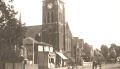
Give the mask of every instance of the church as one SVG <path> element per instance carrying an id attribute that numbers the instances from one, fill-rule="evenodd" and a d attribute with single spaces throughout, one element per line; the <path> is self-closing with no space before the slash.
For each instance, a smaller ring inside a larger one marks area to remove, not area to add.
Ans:
<path id="1" fill-rule="evenodd" d="M 71 52 L 72 42 L 72 35 L 71 31 L 67 22 L 65 22 L 65 9 L 64 2 L 60 0 L 43 0 L 43 4 L 42 9 L 43 13 L 42 14 L 42 25 L 31 26 L 27 26 L 26 37 L 27 39 L 27 37 L 31 37 L 33 39 L 38 42 L 43 42 L 49 44 L 53 46 L 53 51 L 55 52 L 62 53 L 64 56 L 65 57 L 69 58 L 67 59 L 71 58 L 71 54 L 72 50 Z M 58 61 L 60 60 L 56 58 L 57 62 Z M 63 56 L 60 56 L 58 53 L 59 57 L 61 57 Z"/>
<path id="2" fill-rule="evenodd" d="M 71 48 L 71 44 L 72 34 L 69 28 L 68 22 L 67 24 L 65 21 L 65 10 L 64 3 L 60 0 L 44 0 L 43 3 L 43 15 L 42 30 L 42 35 L 41 33 L 42 37 L 42 41 L 50 44 L 53 45 L 54 51 L 59 51 L 65 53 L 67 55 L 69 52 L 70 54 Z M 69 54 L 68 56 L 70 56 Z"/>

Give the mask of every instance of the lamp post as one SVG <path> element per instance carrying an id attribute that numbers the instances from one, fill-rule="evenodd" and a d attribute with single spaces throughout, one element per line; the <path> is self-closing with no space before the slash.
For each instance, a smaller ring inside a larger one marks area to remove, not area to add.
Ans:
<path id="1" fill-rule="evenodd" d="M 44 62 L 45 64 L 46 56 L 47 54 L 48 56 L 47 52 L 49 52 L 49 46 L 45 45 L 44 48 L 43 52 L 44 56 L 44 59 L 43 64 L 44 68 L 42 69 L 45 69 L 46 68 Z"/>
<path id="2" fill-rule="evenodd" d="M 77 62 L 76 55 L 76 46 L 74 46 L 74 55 L 75 61 L 72 68 L 74 69 L 76 66 L 76 60 Z M 75 65 L 74 66 L 74 64 L 75 64 Z"/>
<path id="3" fill-rule="evenodd" d="M 34 64 L 34 43 L 35 43 L 33 39 L 33 63 L 31 64 Z"/>

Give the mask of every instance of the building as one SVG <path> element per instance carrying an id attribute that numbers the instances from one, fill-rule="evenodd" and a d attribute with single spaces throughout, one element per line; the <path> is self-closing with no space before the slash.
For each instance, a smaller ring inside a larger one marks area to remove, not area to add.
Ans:
<path id="1" fill-rule="evenodd" d="M 42 25 L 36 25 L 34 26 L 26 26 L 26 37 L 31 37 L 40 42 L 42 39 L 41 35 L 42 33 Z"/>
<path id="2" fill-rule="evenodd" d="M 44 0 L 43 3 L 43 16 L 42 31 L 42 41 L 50 44 L 53 45 L 54 51 L 61 51 L 61 52 L 65 50 L 64 41 L 64 32 L 65 18 L 65 12 L 64 3 L 60 0 Z"/>
<path id="3" fill-rule="evenodd" d="M 68 53 L 67 52 L 71 53 L 71 48 L 72 34 L 68 24 L 69 23 L 65 23 L 65 12 L 64 3 L 60 0 L 44 0 L 43 3 L 43 21 L 42 25 L 31 26 L 27 26 L 26 37 L 30 37 L 34 38 L 38 41 L 46 42 L 47 43 L 53 45 L 54 51 L 60 51 L 64 53 Z"/>
<path id="4" fill-rule="evenodd" d="M 82 65 L 83 60 L 82 62 L 82 56 L 81 58 L 82 54 L 82 51 L 84 43 L 83 39 L 79 39 L 78 37 L 73 37 L 72 40 L 72 50 L 71 48 L 72 52 L 72 56 L 74 65 L 75 64 Z"/>
<path id="5" fill-rule="evenodd" d="M 27 64 L 38 64 L 38 68 L 41 69 L 55 68 L 56 62 L 56 55 L 54 51 L 53 53 L 53 47 L 49 44 L 43 42 L 39 42 L 34 39 L 35 38 L 28 37 L 24 39 L 23 42 L 24 47 L 23 50 L 25 49 L 27 51 L 22 51 L 21 49 L 21 57 L 24 57 L 24 62 L 25 60 Z"/>
<path id="6" fill-rule="evenodd" d="M 71 46 L 72 34 L 69 28 L 68 22 L 67 24 L 65 21 L 65 11 L 64 2 L 63 2 L 60 0 L 44 0 L 43 3 L 43 15 L 42 30 L 42 41 L 52 45 L 54 50 L 55 51 L 60 52 L 66 56 L 69 57 L 71 57 Z M 56 60 L 59 61 L 59 59 Z"/>
<path id="7" fill-rule="evenodd" d="M 69 27 L 68 23 L 65 23 L 65 10 L 64 3 L 60 0 L 44 0 L 43 3 L 43 16 L 42 31 L 42 41 L 50 44 L 54 46 L 53 47 L 54 51 L 57 51 L 63 53 L 65 56 L 70 57 L 71 57 L 71 48 L 72 34 Z"/>
<path id="8" fill-rule="evenodd" d="M 56 52 L 56 51 L 59 52 L 55 54 L 59 55 L 55 57 L 57 57 L 57 58 L 61 57 L 60 59 L 62 58 L 63 61 L 65 60 L 63 59 L 67 59 L 63 57 L 71 57 L 71 49 L 72 35 L 71 31 L 69 27 L 68 23 L 65 22 L 65 12 L 64 3 L 60 0 L 44 0 L 43 3 L 43 21 L 42 25 L 30 26 L 27 27 L 26 36 L 27 37 L 31 37 L 35 39 L 36 41 L 40 42 L 44 42 L 53 46 L 53 51 Z M 65 63 L 63 62 L 61 63 L 61 66 L 64 66 L 63 64 Z M 57 54 L 59 53 L 63 54 L 62 56 L 59 54 Z M 59 59 L 55 59 L 58 61 L 59 61 Z M 60 63 L 61 61 L 59 62 L 57 63 Z"/>
<path id="9" fill-rule="evenodd" d="M 65 23 L 64 30 L 64 47 L 65 45 L 64 50 L 65 52 L 64 53 L 66 56 L 71 57 L 71 53 L 72 53 L 71 49 L 72 45 L 72 34 L 70 29 L 68 23 Z"/>

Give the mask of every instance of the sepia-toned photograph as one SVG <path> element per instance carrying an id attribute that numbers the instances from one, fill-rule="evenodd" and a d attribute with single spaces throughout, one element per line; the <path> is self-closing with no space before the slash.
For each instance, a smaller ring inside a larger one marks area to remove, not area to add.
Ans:
<path id="1" fill-rule="evenodd" d="M 0 69 L 120 69 L 120 0 L 0 0 Z"/>

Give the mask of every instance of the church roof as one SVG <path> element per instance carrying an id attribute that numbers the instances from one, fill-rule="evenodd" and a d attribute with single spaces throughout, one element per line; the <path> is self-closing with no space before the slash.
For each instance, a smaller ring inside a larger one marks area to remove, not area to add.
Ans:
<path id="1" fill-rule="evenodd" d="M 34 26 L 26 26 L 27 31 L 26 32 L 26 37 L 30 37 L 35 38 L 36 34 L 43 32 L 42 31 L 42 25 L 36 25 Z"/>
<path id="2" fill-rule="evenodd" d="M 33 42 L 36 44 L 40 43 L 33 38 L 29 37 L 28 37 L 24 39 L 23 42 L 25 44 L 33 44 Z"/>
<path id="3" fill-rule="evenodd" d="M 42 45 L 49 46 L 53 46 L 49 44 L 48 43 L 36 41 L 34 38 L 30 37 L 26 37 L 23 41 L 23 44 L 33 44 L 33 43 Z"/>

